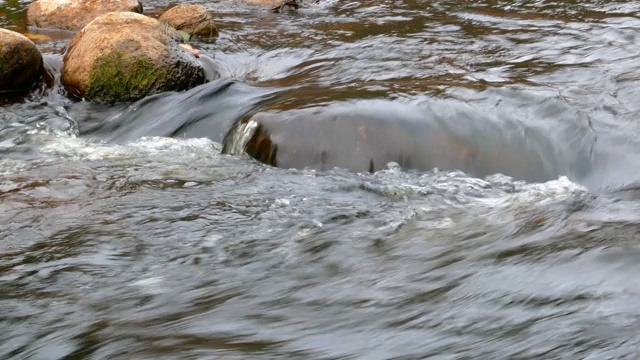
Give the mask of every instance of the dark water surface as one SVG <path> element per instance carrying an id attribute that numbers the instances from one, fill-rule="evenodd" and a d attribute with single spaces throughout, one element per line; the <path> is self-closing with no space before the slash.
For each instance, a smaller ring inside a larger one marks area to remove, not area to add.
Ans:
<path id="1" fill-rule="evenodd" d="M 221 78 L 187 92 L 160 94 L 133 104 L 101 105 L 69 100 L 60 86 L 38 89 L 25 99 L 3 98 L 0 114 L 0 359 L 636 359 L 640 351 L 640 70 L 640 2 L 606 1 L 383 1 L 324 2 L 279 15 L 234 1 L 208 2 L 222 34 L 215 43 L 195 43 L 213 59 Z M 33 35 L 53 74 L 59 73 L 63 53 L 73 33 L 31 29 L 24 26 L 24 2 L 2 2 L 0 25 Z M 263 125 L 279 143 L 278 168 L 262 164 L 244 153 L 252 136 Z M 402 164 L 377 162 L 371 174 L 367 156 L 383 159 L 394 150 L 410 161 Z M 354 145 L 363 133 L 355 122 L 363 120 L 369 135 L 366 151 Z M 158 13 L 169 1 L 145 2 L 145 9 Z"/>

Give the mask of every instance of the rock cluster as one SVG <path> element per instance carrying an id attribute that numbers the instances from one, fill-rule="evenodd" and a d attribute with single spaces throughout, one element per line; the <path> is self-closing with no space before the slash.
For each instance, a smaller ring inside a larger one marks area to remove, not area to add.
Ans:
<path id="1" fill-rule="evenodd" d="M 200 38 L 215 38 L 219 34 L 211 15 L 203 5 L 182 4 L 171 7 L 157 19 L 142 14 L 143 10 L 142 0 L 36 0 L 29 5 L 27 11 L 27 24 L 36 27 L 78 31 L 65 52 L 60 81 L 68 93 L 84 100 L 113 103 L 134 101 L 160 92 L 186 90 L 217 78 L 215 61 L 187 43 L 193 36 Z M 4 29 L 0 31 L 0 91 L 28 90 L 46 74 L 42 56 L 34 43 L 23 35 Z M 282 7 L 288 1 L 278 0 L 243 0 L 248 3 L 272 7 Z"/>
<path id="2" fill-rule="evenodd" d="M 29 25 L 44 28 L 55 28 L 76 31 L 81 29 L 93 20 L 99 16 L 111 12 L 122 12 L 127 11 L 131 12 L 142 13 L 142 4 L 140 0 L 39 0 L 30 4 L 27 11 L 27 21 Z"/>
<path id="3" fill-rule="evenodd" d="M 210 38 L 218 36 L 218 31 L 208 11 L 201 5 L 184 4 L 171 7 L 157 19 L 143 15 L 142 0 L 37 0 L 29 5 L 27 13 L 27 24 L 37 27 L 79 31 L 71 42 L 64 57 L 61 81 L 68 93 L 89 101 L 110 102 L 125 102 L 138 100 L 146 96 L 165 91 L 182 91 L 199 85 L 217 76 L 210 74 L 210 59 L 185 42 L 193 36 L 201 38 Z M 4 30 L 0 42 L 3 57 L 0 66 L 0 90 L 28 87 L 37 81 L 42 71 L 42 56 L 32 42 L 23 36 Z"/>

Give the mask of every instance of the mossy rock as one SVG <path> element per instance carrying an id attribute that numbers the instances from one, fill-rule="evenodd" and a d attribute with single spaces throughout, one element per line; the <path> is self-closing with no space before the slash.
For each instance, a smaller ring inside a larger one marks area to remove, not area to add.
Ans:
<path id="1" fill-rule="evenodd" d="M 111 102 L 120 101 L 134 101 L 155 92 L 162 90 L 166 82 L 167 76 L 167 71 L 156 67 L 151 61 L 141 58 L 127 57 L 122 51 L 116 51 L 100 57 L 95 61 L 85 95 L 86 100 L 99 99 L 103 101 Z"/>
<path id="2" fill-rule="evenodd" d="M 206 82 L 204 69 L 193 54 L 181 47 L 182 37 L 176 30 L 149 17 L 129 12 L 107 14 L 97 18 L 84 28 L 72 41 L 66 54 L 62 77 L 62 82 L 69 93 L 90 101 L 105 102 L 131 102 L 159 92 L 185 90 Z"/>

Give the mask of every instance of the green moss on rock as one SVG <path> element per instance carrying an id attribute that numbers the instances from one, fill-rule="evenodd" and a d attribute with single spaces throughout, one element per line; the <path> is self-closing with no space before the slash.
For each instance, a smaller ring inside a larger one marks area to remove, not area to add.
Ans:
<path id="1" fill-rule="evenodd" d="M 103 55 L 96 59 L 90 77 L 85 96 L 88 100 L 98 100 L 107 102 L 134 101 L 152 93 L 163 86 L 167 80 L 167 71 L 159 68 L 148 60 L 143 58 L 128 57 L 121 51 L 115 51 L 108 54 Z"/>

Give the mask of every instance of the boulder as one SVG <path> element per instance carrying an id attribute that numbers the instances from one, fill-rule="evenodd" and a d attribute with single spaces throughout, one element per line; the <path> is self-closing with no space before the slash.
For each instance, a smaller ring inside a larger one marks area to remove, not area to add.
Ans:
<path id="1" fill-rule="evenodd" d="M 122 12 L 127 11 L 131 12 L 142 13 L 142 5 L 141 0 L 37 0 L 29 5 L 27 13 L 27 21 L 29 25 L 45 28 L 55 28 L 76 31 L 81 29 L 94 19 L 99 16 L 109 12 Z"/>
<path id="2" fill-rule="evenodd" d="M 186 32 L 191 35 L 195 35 L 201 37 L 214 37 L 218 35 L 218 31 L 213 21 L 211 16 L 204 6 L 200 5 L 187 4 L 183 4 L 172 7 L 160 16 L 159 21 L 163 22 L 168 24 L 177 30 Z"/>
<path id="3" fill-rule="evenodd" d="M 429 109 L 390 101 L 366 101 L 333 104 L 325 107 L 313 107 L 297 110 L 259 112 L 235 128 L 233 134 L 226 137 L 223 152 L 236 154 L 243 150 L 253 158 L 270 165 L 285 168 L 328 170 L 338 167 L 360 172 L 374 172 L 386 168 L 389 163 L 397 163 L 404 169 L 431 170 L 435 168 L 451 171 L 461 170 L 469 175 L 480 177 L 500 173 L 522 180 L 533 181 L 544 181 L 555 179 L 570 166 L 560 158 L 553 143 L 544 135 L 533 129 L 524 130 L 515 124 L 498 125 L 495 121 L 471 109 L 450 113 L 451 109 L 459 109 L 463 105 L 449 104 Z M 243 144 L 236 144 L 234 139 L 242 139 Z"/>
<path id="4" fill-rule="evenodd" d="M 113 102 L 126 102 L 138 100 L 148 95 L 166 91 L 182 91 L 204 83 L 206 79 L 204 69 L 192 52 L 182 47 L 182 37 L 176 30 L 152 18 L 131 12 L 107 13 L 97 18 L 80 31 L 71 42 L 64 59 L 62 82 L 66 90 L 72 94 L 92 101 Z"/>
<path id="5" fill-rule="evenodd" d="M 33 42 L 23 35 L 6 29 L 0 29 L 0 91 L 5 91 L 22 90 L 30 88 L 41 76 L 43 72 L 43 59 L 41 54 Z"/>

